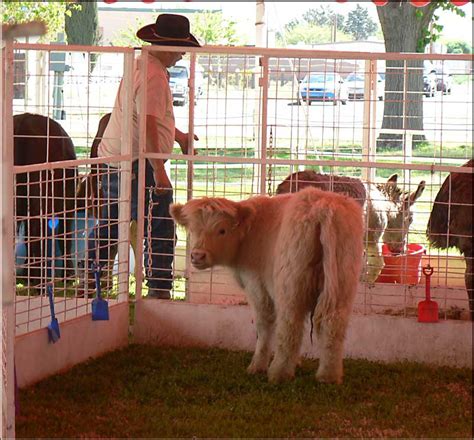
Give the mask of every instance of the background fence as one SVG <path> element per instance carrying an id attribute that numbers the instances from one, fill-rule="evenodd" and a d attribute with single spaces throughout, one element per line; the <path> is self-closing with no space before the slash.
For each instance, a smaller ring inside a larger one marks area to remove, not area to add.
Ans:
<path id="1" fill-rule="evenodd" d="M 192 51 L 186 74 L 189 80 L 184 106 L 175 106 L 176 125 L 184 131 L 193 131 L 201 138 L 195 145 L 197 156 L 180 156 L 177 148 L 168 165 L 177 201 L 205 195 L 241 199 L 256 194 L 275 194 L 278 184 L 295 171 L 310 169 L 327 174 L 356 177 L 368 184 L 381 183 L 397 172 L 401 191 L 414 192 L 421 181 L 426 181 L 426 190 L 412 208 L 413 223 L 398 225 L 406 230 L 407 242 L 424 247 L 423 262 L 436 267 L 433 284 L 445 288 L 438 293 L 446 311 L 451 307 L 465 307 L 463 259 L 455 250 L 432 250 L 426 239 L 427 220 L 437 192 L 446 175 L 472 157 L 472 78 L 470 57 L 461 56 L 345 53 L 304 51 L 213 48 Z M 110 50 L 99 53 L 92 51 L 59 52 L 58 48 L 17 45 L 15 51 L 15 78 L 14 113 L 32 112 L 47 115 L 58 121 L 74 142 L 78 180 L 90 171 L 91 162 L 87 160 L 100 117 L 111 111 L 120 80 L 124 73 L 125 56 L 132 57 L 131 52 Z M 179 231 L 175 264 L 175 297 L 198 301 L 245 301 L 227 286 L 227 276 L 222 282 L 219 269 L 190 276 L 191 268 L 186 266 L 184 233 Z M 65 294 L 77 298 L 81 285 L 77 281 L 78 274 L 84 278 L 85 242 L 95 224 L 92 211 L 80 207 L 86 203 L 76 195 L 71 255 L 76 269 L 69 280 L 65 271 L 58 272 L 62 279 Z M 376 297 L 397 288 L 387 306 L 406 311 L 416 303 L 420 290 L 412 288 L 423 277 L 417 276 L 403 287 L 386 284 L 362 286 L 361 302 L 364 312 L 379 305 Z M 17 307 L 18 320 L 26 332 L 36 319 L 41 327 L 41 313 L 32 319 L 32 310 L 41 310 L 42 305 L 35 306 L 29 290 L 31 279 L 17 289 L 17 296 L 30 299 Z M 41 285 L 51 273 L 51 262 L 58 260 L 50 255 L 51 228 L 46 227 L 38 238 L 44 246 L 41 254 L 51 260 L 43 265 Z M 21 255 L 24 229 L 17 230 L 17 274 L 21 277 L 32 262 Z M 86 303 L 76 299 L 72 310 L 88 311 Z M 25 223 L 25 218 L 17 216 L 17 224 Z M 142 261 L 140 246 L 136 261 Z M 16 167 L 16 175 L 27 169 Z M 435 90 L 429 89 L 433 78 Z"/>

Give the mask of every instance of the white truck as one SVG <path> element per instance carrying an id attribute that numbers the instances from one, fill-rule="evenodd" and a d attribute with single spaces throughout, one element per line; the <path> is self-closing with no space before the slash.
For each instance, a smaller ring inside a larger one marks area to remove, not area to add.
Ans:
<path id="1" fill-rule="evenodd" d="M 190 69 L 190 62 L 186 60 L 181 60 L 174 66 L 169 68 L 168 70 L 170 74 L 169 82 L 171 91 L 173 96 L 173 104 L 177 106 L 185 106 L 189 101 L 189 91 Z M 195 105 L 197 100 L 203 93 L 203 68 L 196 62 L 195 75 Z"/>

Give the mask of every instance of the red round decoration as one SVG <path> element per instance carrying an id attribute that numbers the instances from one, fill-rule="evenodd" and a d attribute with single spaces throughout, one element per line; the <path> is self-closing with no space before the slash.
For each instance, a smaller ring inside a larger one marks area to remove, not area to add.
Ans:
<path id="1" fill-rule="evenodd" d="M 462 6 L 470 2 L 468 1 L 470 0 L 465 1 L 453 0 L 451 0 L 451 4 L 452 3 L 456 6 Z"/>
<path id="2" fill-rule="evenodd" d="M 388 2 L 388 0 L 372 0 L 373 3 L 377 6 L 385 6 Z"/>
<path id="3" fill-rule="evenodd" d="M 103 3 L 112 4 L 114 3 L 118 0 L 102 0 L 105 2 Z"/>
<path id="4" fill-rule="evenodd" d="M 413 6 L 418 7 L 422 7 L 426 6 L 431 2 L 428 0 L 429 1 L 417 0 L 410 0 L 410 2 Z"/>

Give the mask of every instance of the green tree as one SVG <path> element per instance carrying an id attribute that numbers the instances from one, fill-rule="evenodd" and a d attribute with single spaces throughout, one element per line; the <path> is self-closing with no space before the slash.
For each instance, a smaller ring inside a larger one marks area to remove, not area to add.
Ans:
<path id="1" fill-rule="evenodd" d="M 439 38 L 443 28 L 437 22 L 439 18 L 435 12 L 440 9 L 454 12 L 461 16 L 465 15 L 463 11 L 456 7 L 448 0 L 439 0 L 420 8 L 412 6 L 408 1 L 390 1 L 386 6 L 376 6 L 385 42 L 386 52 L 417 52 L 424 53 L 426 47 L 431 41 L 435 41 Z M 405 79 L 403 61 L 387 60 L 386 67 L 391 72 L 386 77 L 385 87 L 387 91 L 385 102 L 382 129 L 398 129 L 423 130 L 423 102 L 422 97 L 423 81 L 422 77 L 423 67 L 423 60 L 413 60 L 406 63 L 410 73 Z M 378 145 L 393 148 L 400 148 L 402 144 L 401 136 L 387 135 L 381 133 L 378 140 Z M 409 97 L 406 102 L 400 98 L 404 92 L 405 87 Z M 417 139 L 423 140 L 424 136 Z"/>
<path id="2" fill-rule="evenodd" d="M 65 16 L 72 12 L 66 10 L 67 1 L 43 2 L 38 2 L 28 1 L 24 2 L 8 0 L 4 0 L 0 6 L 2 17 L 2 23 L 9 24 L 20 23 L 24 23 L 37 20 L 44 22 L 47 28 L 47 33 L 41 39 L 42 42 L 46 42 L 56 40 L 57 33 L 64 30 L 64 24 Z"/>
<path id="3" fill-rule="evenodd" d="M 217 12 L 206 11 L 193 14 L 190 20 L 193 33 L 200 41 L 203 44 L 233 45 L 238 43 L 240 39 L 237 34 L 235 21 L 224 18 L 222 12 Z"/>
<path id="4" fill-rule="evenodd" d="M 280 46 L 291 45 L 296 45 L 300 43 L 311 45 L 333 41 L 334 35 L 334 23 L 336 23 L 336 41 L 348 41 L 349 37 L 343 32 L 344 16 L 340 14 L 336 14 L 330 6 L 325 5 L 321 5 L 317 8 L 308 9 L 303 15 L 301 19 L 293 19 L 284 26 L 284 32 L 277 32 L 277 40 Z"/>
<path id="5" fill-rule="evenodd" d="M 221 12 L 216 12 L 204 11 L 206 12 L 195 13 L 190 17 L 192 33 L 197 37 L 201 44 L 218 44 L 223 45 L 238 44 L 241 40 L 236 31 L 236 22 L 224 18 Z M 116 37 L 112 41 L 113 46 L 126 46 L 139 47 L 146 44 L 135 36 L 138 29 L 145 25 L 144 21 L 137 19 L 134 25 L 120 31 Z"/>
<path id="6" fill-rule="evenodd" d="M 455 40 L 457 41 L 451 41 L 447 42 L 446 47 L 447 45 L 447 53 L 460 54 L 471 54 L 472 52 L 472 45 L 468 43 L 470 42 L 459 40 Z"/>
<path id="7" fill-rule="evenodd" d="M 285 29 L 287 30 L 291 30 L 295 28 L 296 26 L 300 24 L 300 21 L 297 19 L 293 19 L 285 25 Z"/>
<path id="8" fill-rule="evenodd" d="M 148 45 L 150 43 L 145 42 L 137 37 L 136 34 L 137 30 L 149 23 L 145 23 L 143 19 L 135 19 L 135 24 L 125 29 L 120 30 L 116 36 L 110 41 L 113 46 L 130 47 L 140 47 L 144 45 Z"/>
<path id="9" fill-rule="evenodd" d="M 372 20 L 369 15 L 368 8 L 362 7 L 358 4 L 356 8 L 349 13 L 346 21 L 344 25 L 344 29 L 346 33 L 352 35 L 355 40 L 365 40 L 369 37 L 375 34 L 378 28 L 377 23 Z"/>
<path id="10" fill-rule="evenodd" d="M 99 40 L 98 29 L 98 18 L 97 3 L 94 1 L 77 1 L 74 3 L 70 3 L 66 6 L 65 21 L 65 31 L 68 44 L 81 45 L 97 45 Z"/>
<path id="11" fill-rule="evenodd" d="M 82 45 L 93 46 L 98 44 L 100 40 L 98 29 L 98 16 L 97 3 L 94 1 L 77 1 L 74 3 L 70 3 L 66 6 L 65 19 L 65 31 L 67 39 L 67 43 L 73 45 Z M 96 64 L 99 55 L 96 53 L 90 53 L 90 60 L 89 71 L 92 72 Z"/>
<path id="12" fill-rule="evenodd" d="M 317 9 L 313 8 L 306 11 L 303 15 L 303 20 L 309 24 L 321 26 L 333 26 L 336 19 L 337 29 L 343 29 L 345 19 L 343 15 L 335 13 L 331 6 L 325 5 L 320 5 Z"/>
<path id="13" fill-rule="evenodd" d="M 333 29 L 329 26 L 321 26 L 313 25 L 305 22 L 301 22 L 290 28 L 286 29 L 283 35 L 280 33 L 276 34 L 280 45 L 296 45 L 300 43 L 307 45 L 312 45 L 320 43 L 331 42 L 333 37 Z M 350 37 L 339 30 L 336 37 L 338 41 L 346 41 L 350 40 Z"/>

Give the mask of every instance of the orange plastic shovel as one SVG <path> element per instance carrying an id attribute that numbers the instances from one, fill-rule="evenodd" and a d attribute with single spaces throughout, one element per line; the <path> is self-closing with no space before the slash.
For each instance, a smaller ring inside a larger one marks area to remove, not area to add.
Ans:
<path id="1" fill-rule="evenodd" d="M 433 268 L 429 265 L 425 266 L 422 270 L 426 278 L 425 289 L 426 287 L 426 299 L 418 303 L 418 322 L 431 323 L 438 322 L 438 305 L 436 301 L 431 300 L 430 291 L 430 278 L 433 273 Z"/>

